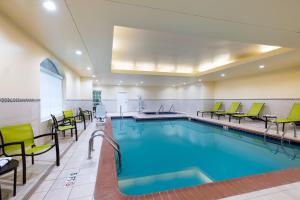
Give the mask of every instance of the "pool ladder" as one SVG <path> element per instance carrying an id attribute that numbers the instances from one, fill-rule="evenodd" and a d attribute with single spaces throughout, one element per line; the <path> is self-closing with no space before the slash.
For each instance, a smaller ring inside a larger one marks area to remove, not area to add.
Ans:
<path id="1" fill-rule="evenodd" d="M 158 115 L 159 113 L 164 111 L 164 106 L 161 104 L 157 112 Z"/>
<path id="2" fill-rule="evenodd" d="M 169 110 L 170 113 L 172 110 L 172 108 L 175 113 L 175 109 L 174 104 L 172 104 Z"/>
<path id="3" fill-rule="evenodd" d="M 105 133 L 104 131 L 100 130 L 96 130 L 91 134 L 91 138 L 89 139 L 88 154 L 88 159 L 91 159 L 92 157 L 92 151 L 94 151 L 93 144 L 94 146 L 94 138 L 99 136 L 100 137 L 101 137 L 110 144 L 117 153 L 118 159 L 118 167 L 120 171 L 122 167 L 122 160 L 121 156 L 120 147 L 118 143 L 110 136 L 106 134 Z M 98 132 L 100 133 L 97 133 Z"/>
<path id="4" fill-rule="evenodd" d="M 281 144 L 285 143 L 284 142 L 284 140 L 287 140 L 290 144 L 290 140 L 285 138 L 286 130 L 282 133 L 281 138 Z M 268 134 L 268 132 L 273 124 L 272 122 L 267 128 L 265 132 L 264 133 L 264 138 L 265 140 Z M 294 123 L 290 123 L 293 125 L 294 131 L 294 137 L 297 137 L 296 128 L 296 124 Z M 276 132 L 279 136 L 279 127 L 278 123 L 274 123 L 276 124 Z"/>

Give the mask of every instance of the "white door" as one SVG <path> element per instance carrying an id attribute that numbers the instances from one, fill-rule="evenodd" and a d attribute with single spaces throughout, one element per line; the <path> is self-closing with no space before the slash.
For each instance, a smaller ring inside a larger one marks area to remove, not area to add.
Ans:
<path id="1" fill-rule="evenodd" d="M 120 112 L 120 109 L 123 113 L 128 111 L 128 99 L 127 92 L 118 92 L 117 95 L 117 112 Z"/>

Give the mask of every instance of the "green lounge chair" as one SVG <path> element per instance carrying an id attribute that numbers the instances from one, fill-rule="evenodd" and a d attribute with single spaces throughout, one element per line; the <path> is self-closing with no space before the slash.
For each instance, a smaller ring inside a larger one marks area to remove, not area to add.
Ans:
<path id="1" fill-rule="evenodd" d="M 224 116 L 229 115 L 229 121 L 231 121 L 231 115 L 232 115 L 236 114 L 241 104 L 240 102 L 232 102 L 230 107 L 227 111 L 221 112 L 215 112 L 214 114 L 218 115 L 217 116 L 219 121 L 220 116 Z"/>
<path id="2" fill-rule="evenodd" d="M 83 110 L 83 109 L 79 107 L 80 116 L 81 115 L 87 116 L 90 121 L 91 121 L 92 123 L 93 119 L 92 111 L 87 110 Z"/>
<path id="3" fill-rule="evenodd" d="M 85 116 L 81 114 L 80 114 L 76 116 L 74 115 L 72 110 L 65 110 L 64 112 L 63 110 L 64 120 L 67 121 L 69 120 L 70 124 L 74 124 L 74 122 L 79 123 L 83 122 L 84 126 L 84 130 L 86 129 L 86 125 Z"/>
<path id="4" fill-rule="evenodd" d="M 23 183 L 26 184 L 26 156 L 30 156 L 32 159 L 32 164 L 34 164 L 34 156 L 40 155 L 49 151 L 54 147 L 56 148 L 56 165 L 59 166 L 60 164 L 59 146 L 58 139 L 57 135 L 54 133 L 50 133 L 34 136 L 33 130 L 30 124 L 20 124 L 22 125 L 17 125 L 2 127 L 0 129 L 0 135 L 3 147 L 2 148 L 2 154 L 9 157 L 18 156 L 22 156 L 23 172 Z M 54 136 L 55 139 L 54 144 L 50 144 L 38 145 L 35 144 L 35 139 L 47 136 Z M 6 146 L 7 144 L 11 144 L 13 143 L 17 144 L 15 145 Z"/>
<path id="5" fill-rule="evenodd" d="M 68 119 L 68 121 L 62 120 L 58 121 L 54 115 L 51 115 L 51 117 L 53 121 L 53 125 L 54 131 L 53 131 L 56 135 L 58 131 L 62 132 L 64 137 L 65 137 L 65 131 L 70 130 L 71 132 L 71 137 L 73 137 L 73 130 L 75 130 L 75 140 L 78 141 L 78 136 L 77 125 L 75 120 L 74 119 L 72 125 Z"/>
<path id="6" fill-rule="evenodd" d="M 287 123 L 293 123 L 294 125 L 294 135 L 296 138 L 296 127 L 295 123 L 300 122 L 300 103 L 294 103 L 290 112 L 287 118 L 276 118 L 272 120 L 269 126 L 266 131 L 267 133 L 270 128 L 271 128 L 272 124 L 274 124 L 275 122 L 277 129 L 277 135 L 279 132 L 279 124 L 283 124 L 283 135 L 281 136 L 284 136 L 285 132 L 284 125 Z"/>
<path id="7" fill-rule="evenodd" d="M 197 111 L 197 116 L 198 116 L 200 112 L 202 115 L 203 118 L 203 114 L 206 113 L 210 113 L 211 114 L 211 118 L 212 118 L 214 113 L 219 111 L 220 107 L 222 106 L 222 102 L 216 102 L 212 108 L 210 109 L 212 110 L 202 111 Z"/>
<path id="8" fill-rule="evenodd" d="M 242 119 L 247 117 L 254 120 L 263 120 L 259 118 L 259 115 L 262 110 L 264 106 L 264 103 L 253 103 L 251 107 L 250 108 L 247 113 L 243 114 L 236 114 L 232 115 L 233 118 L 237 118 L 239 120 L 239 124 L 241 120 Z"/>

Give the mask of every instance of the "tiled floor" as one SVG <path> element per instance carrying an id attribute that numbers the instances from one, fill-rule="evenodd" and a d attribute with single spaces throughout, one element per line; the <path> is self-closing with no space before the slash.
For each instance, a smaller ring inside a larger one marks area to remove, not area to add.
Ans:
<path id="1" fill-rule="evenodd" d="M 240 195 L 235 196 L 221 199 L 224 200 L 299 200 L 300 198 L 300 182 L 296 182 L 298 183 L 294 183 L 280 186 L 262 190 L 257 191 Z"/>
<path id="2" fill-rule="evenodd" d="M 45 199 L 43 200 L 57 199 L 61 200 L 74 199 L 78 200 L 82 199 L 86 200 L 93 199 L 94 190 L 101 147 L 102 139 L 97 137 L 94 142 L 94 150 L 92 154 L 92 159 L 88 160 L 87 158 L 88 152 L 88 141 L 90 137 L 91 132 L 95 130 L 95 122 L 94 122 L 88 126 L 86 131 L 82 133 L 82 134 L 77 142 L 73 144 L 61 161 L 61 167 L 54 167 L 44 181 L 43 181 L 30 198 L 30 200 L 38 200 Z"/>

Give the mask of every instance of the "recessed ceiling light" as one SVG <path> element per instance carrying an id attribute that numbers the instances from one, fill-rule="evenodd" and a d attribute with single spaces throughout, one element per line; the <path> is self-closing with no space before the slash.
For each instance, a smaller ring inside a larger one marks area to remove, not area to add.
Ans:
<path id="1" fill-rule="evenodd" d="M 91 76 L 94 78 L 97 76 L 93 75 Z"/>
<path id="2" fill-rule="evenodd" d="M 78 55 L 82 55 L 82 51 L 78 50 L 77 50 L 74 52 Z"/>
<path id="3" fill-rule="evenodd" d="M 120 80 L 119 83 L 122 83 L 124 81 Z"/>
<path id="4" fill-rule="evenodd" d="M 175 87 L 174 83 L 172 86 L 173 87 Z"/>
<path id="5" fill-rule="evenodd" d="M 186 82 L 182 83 L 185 85 L 186 85 Z"/>
<path id="6" fill-rule="evenodd" d="M 119 86 L 122 84 L 118 83 L 118 87 Z"/>
<path id="7" fill-rule="evenodd" d="M 262 69 L 266 67 L 264 65 L 260 65 L 259 68 Z"/>
<path id="8" fill-rule="evenodd" d="M 52 1 L 45 1 L 43 4 L 43 6 L 46 10 L 51 11 L 55 11 L 56 10 L 56 6 L 54 2 Z"/>
<path id="9" fill-rule="evenodd" d="M 141 81 L 140 84 L 143 84 L 143 81 Z"/>
<path id="10" fill-rule="evenodd" d="M 138 83 L 136 83 L 135 86 L 138 86 Z"/>
<path id="11" fill-rule="evenodd" d="M 198 79 L 198 82 L 201 82 L 202 80 L 203 79 Z"/>
<path id="12" fill-rule="evenodd" d="M 224 77 L 227 75 L 223 73 L 219 76 Z"/>
<path id="13" fill-rule="evenodd" d="M 91 67 L 87 67 L 87 70 L 90 71 L 91 69 Z"/>
<path id="14" fill-rule="evenodd" d="M 99 82 L 99 80 L 96 80 L 96 82 Z"/>

